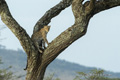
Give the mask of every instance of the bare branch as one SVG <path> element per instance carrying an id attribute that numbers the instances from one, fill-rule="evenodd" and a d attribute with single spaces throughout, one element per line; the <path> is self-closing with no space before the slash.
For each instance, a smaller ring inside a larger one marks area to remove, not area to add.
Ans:
<path id="1" fill-rule="evenodd" d="M 39 20 L 36 24 L 34 28 L 34 31 L 32 32 L 37 32 L 38 31 L 44 26 L 49 24 L 52 18 L 56 16 L 63 10 L 71 5 L 73 0 L 64 0 L 62 1 L 58 4 L 46 12 L 40 20 L 39 18 Z"/>
<path id="2" fill-rule="evenodd" d="M 21 44 L 25 51 L 26 51 L 26 52 L 28 56 L 30 52 L 33 52 L 31 51 L 36 49 L 35 48 L 32 41 L 31 40 L 31 39 L 24 29 L 20 26 L 12 16 L 5 1 L 6 0 L 0 0 L 0 15 L 2 20 L 7 26 L 14 34 L 19 40 Z"/>
<path id="3" fill-rule="evenodd" d="M 115 7 L 120 6 L 120 0 L 102 0 L 97 2 L 96 1 L 94 13 L 93 15 L 102 11 Z"/>

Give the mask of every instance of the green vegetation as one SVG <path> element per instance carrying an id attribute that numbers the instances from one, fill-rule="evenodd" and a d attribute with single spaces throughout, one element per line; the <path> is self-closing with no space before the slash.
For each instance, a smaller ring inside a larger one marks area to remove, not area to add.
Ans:
<path id="1" fill-rule="evenodd" d="M 92 70 L 88 73 L 81 72 L 77 72 L 78 75 L 72 80 L 120 80 L 120 78 L 108 78 L 109 75 L 104 73 L 104 70 L 99 70 L 95 69 L 93 70 Z M 45 77 L 45 79 L 44 80 L 60 80 L 62 79 L 56 78 L 57 79 L 54 78 L 54 74 L 50 74 L 49 76 Z"/>
<path id="2" fill-rule="evenodd" d="M 12 79 L 13 77 L 13 73 L 10 71 L 8 70 L 12 67 L 11 66 L 6 69 L 0 69 L 0 80 L 14 80 Z M 0 66 L 2 63 L 2 61 L 0 57 Z"/>
<path id="3" fill-rule="evenodd" d="M 90 70 L 92 71 L 88 73 L 80 72 L 76 72 L 78 73 L 78 77 L 77 75 L 76 78 L 73 80 L 120 80 L 120 78 L 107 78 L 110 76 L 108 74 L 104 74 L 104 70 L 100 70 L 94 69 L 95 70 Z"/>
<path id="4" fill-rule="evenodd" d="M 13 72 L 12 72 L 8 70 L 12 68 L 10 65 L 8 68 L 4 69 L 0 69 L 0 80 L 19 80 L 17 79 L 21 78 L 21 76 L 17 76 L 19 77 L 13 75 Z M 2 65 L 2 61 L 0 56 L 0 65 Z"/>
<path id="5" fill-rule="evenodd" d="M 51 74 L 50 75 L 45 77 L 44 80 L 61 80 L 58 78 L 54 78 L 54 74 L 55 73 Z"/>

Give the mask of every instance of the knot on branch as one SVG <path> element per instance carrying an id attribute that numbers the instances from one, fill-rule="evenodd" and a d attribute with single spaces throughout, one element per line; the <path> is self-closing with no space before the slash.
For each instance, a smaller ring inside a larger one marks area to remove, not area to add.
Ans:
<path id="1" fill-rule="evenodd" d="M 87 1 L 84 3 L 85 13 L 87 15 L 91 14 L 95 8 L 95 6 L 96 0 L 89 0 L 91 1 Z"/>

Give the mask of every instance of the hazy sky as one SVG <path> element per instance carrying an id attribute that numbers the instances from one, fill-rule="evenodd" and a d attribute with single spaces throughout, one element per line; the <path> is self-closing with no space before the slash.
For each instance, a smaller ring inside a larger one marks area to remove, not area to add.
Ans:
<path id="1" fill-rule="evenodd" d="M 93 17 L 90 21 L 88 28 L 87 34 L 81 38 L 76 41 L 69 47 L 58 56 L 59 59 L 63 59 L 69 61 L 74 62 L 87 66 L 96 67 L 116 72 L 120 72 L 120 36 L 120 19 L 120 7 L 116 7 L 116 8 L 105 11 L 98 14 Z M 62 0 L 6 0 L 9 6 L 11 12 L 13 16 L 24 29 L 26 29 L 27 33 L 31 36 L 31 35 L 33 31 L 33 27 L 43 14 L 49 9 L 61 1 Z M 48 25 L 51 25 L 52 26 L 48 35 L 48 41 L 50 42 L 62 32 L 72 25 L 73 25 L 74 21 L 74 17 L 71 10 L 71 7 L 65 9 L 60 15 L 52 19 L 51 23 Z M 2 31 L 0 37 L 5 38 L 6 38 L 4 41 L 0 42 L 0 44 L 6 45 L 5 46 L 9 49 L 13 49 L 17 50 L 18 48 L 22 49 L 22 48 L 19 42 L 16 37 L 12 34 L 10 30 L 7 28 Z M 0 21 L 0 25 L 4 25 L 1 20 Z"/>

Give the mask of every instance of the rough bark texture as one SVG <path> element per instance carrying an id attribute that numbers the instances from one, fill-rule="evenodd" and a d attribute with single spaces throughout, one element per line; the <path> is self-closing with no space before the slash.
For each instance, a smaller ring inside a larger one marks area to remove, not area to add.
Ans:
<path id="1" fill-rule="evenodd" d="M 8 7 L 5 1 L 6 0 L 0 0 L 0 15 L 2 20 L 12 32 L 13 32 L 20 42 L 27 55 L 28 60 L 28 64 L 27 71 L 26 80 L 43 80 L 44 75 L 46 68 L 59 54 L 75 41 L 81 37 L 86 33 L 89 21 L 91 18 L 91 17 L 100 12 L 104 10 L 106 10 L 120 5 L 120 0 L 100 0 L 98 1 L 94 0 L 86 1 L 83 5 L 83 1 L 85 0 L 64 0 L 62 1 L 58 4 L 46 12 L 44 16 L 37 22 L 34 28 L 33 34 L 41 29 L 44 25 L 48 25 L 53 17 L 57 16 L 60 12 L 72 4 L 72 10 L 75 18 L 75 22 L 73 25 L 63 32 L 51 42 L 45 50 L 44 53 L 41 54 L 37 48 L 36 49 L 35 45 L 29 36 L 26 32 L 16 21 L 11 15 L 9 11 Z"/>

